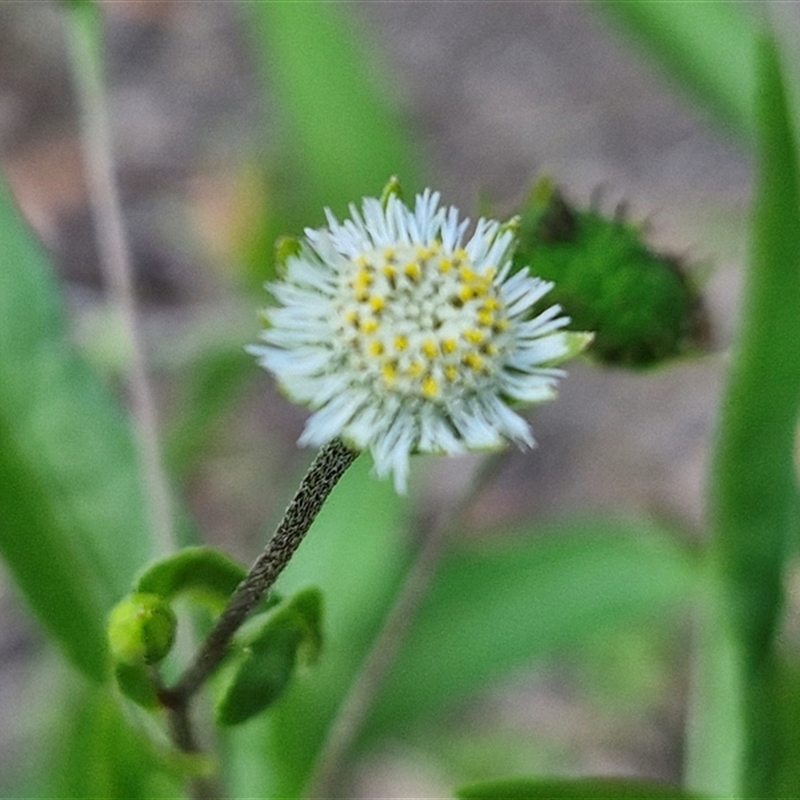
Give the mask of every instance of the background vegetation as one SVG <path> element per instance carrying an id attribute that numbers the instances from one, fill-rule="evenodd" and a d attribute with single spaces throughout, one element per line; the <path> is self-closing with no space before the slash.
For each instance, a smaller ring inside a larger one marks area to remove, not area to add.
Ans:
<path id="1" fill-rule="evenodd" d="M 425 774 L 430 795 L 474 783 L 462 796 L 628 796 L 787 797 L 797 795 L 797 645 L 786 610 L 797 536 L 796 427 L 800 397 L 800 198 L 798 194 L 796 68 L 780 16 L 756 15 L 736 3 L 691 3 L 603 2 L 591 6 L 672 79 L 677 91 L 753 159 L 755 176 L 743 291 L 735 345 L 723 356 L 727 371 L 708 469 L 708 506 L 700 533 L 687 524 L 694 513 L 602 514 L 574 487 L 570 511 L 543 519 L 503 513 L 503 498 L 537 491 L 535 469 L 513 475 L 518 460 L 493 465 L 472 495 L 457 466 L 421 461 L 418 474 L 431 474 L 437 492 L 426 491 L 423 478 L 408 502 L 368 476 L 366 459 L 346 476 L 279 585 L 285 595 L 314 584 L 324 595 L 324 648 L 317 667 L 297 672 L 286 694 L 263 717 L 220 734 L 217 744 L 226 791 L 233 797 L 292 797 L 309 785 L 355 792 L 353 776 L 399 752 Z M 180 545 L 209 540 L 250 561 L 291 493 L 306 454 L 294 454 L 290 436 L 300 417 L 270 392 L 241 347 L 256 336 L 262 281 L 271 275 L 274 238 L 320 222 L 323 205 L 339 212 L 398 173 L 409 193 L 433 182 L 412 123 L 399 114 L 388 64 L 376 75 L 375 58 L 349 4 L 242 3 L 236 22 L 244 30 L 269 147 L 242 152 L 224 217 L 204 198 L 206 244 L 203 303 L 165 303 L 164 275 L 143 284 L 163 303 L 145 302 L 150 371 L 155 372 L 169 494 L 167 531 L 159 530 L 159 474 L 142 470 L 142 414 L 136 411 L 136 357 L 119 297 L 68 312 L 53 260 L 26 225 L 6 185 L 0 195 L 0 546 L 10 579 L 50 646 L 37 646 L 14 725 L 27 755 L 1 774 L 7 796 L 151 797 L 180 795 L 182 774 L 197 768 L 172 754 L 154 719 L 121 702 L 110 680 L 104 631 L 107 614 L 148 560 Z M 596 721 L 594 737 L 635 738 L 649 714 L 664 714 L 677 752 L 656 769 L 646 752 L 632 768 L 603 769 L 560 739 L 514 718 L 515 691 L 526 696 L 524 706 L 569 696 L 562 718 L 579 710 Z M 328 732 L 339 717 L 391 606 L 433 536 L 438 544 L 421 569 L 416 607 L 392 660 L 351 737 L 332 741 Z M 59 3 L 56 15 L 73 73 L 85 140 L 94 101 L 110 77 L 91 72 L 115 43 L 99 26 L 94 3 Z M 269 453 L 261 474 L 223 458 L 231 437 L 257 437 Z M 648 784 L 549 782 L 538 778 L 632 771 Z M 224 493 L 244 534 L 228 543 L 229 525 L 213 505 Z M 216 494 L 197 490 L 211 469 L 224 476 Z M 621 374 L 615 379 L 631 391 L 650 376 Z M 692 375 L 701 376 L 717 356 L 695 356 Z M 550 440 L 544 414 L 537 422 L 543 459 Z M 578 436 L 564 462 L 578 463 L 585 444 Z M 514 100 L 494 86 L 496 109 Z M 257 390 L 261 412 L 243 401 Z M 522 784 L 484 783 L 524 776 Z M 520 689 L 532 673 L 534 692 Z"/>

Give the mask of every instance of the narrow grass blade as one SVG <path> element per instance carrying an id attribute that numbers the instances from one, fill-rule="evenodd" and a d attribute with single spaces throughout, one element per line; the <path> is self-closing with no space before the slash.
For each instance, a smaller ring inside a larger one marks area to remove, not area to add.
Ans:
<path id="1" fill-rule="evenodd" d="M 738 4 L 731 2 L 683 2 L 678 4 L 648 0 L 602 0 L 597 5 L 628 34 L 633 41 L 706 109 L 712 112 L 723 125 L 748 139 L 754 138 L 756 123 L 752 103 L 756 88 L 755 57 L 759 32 L 757 20 Z"/>
<path id="2" fill-rule="evenodd" d="M 739 338 L 722 406 L 712 478 L 713 551 L 723 579 L 724 599 L 743 659 L 747 748 L 742 770 L 746 797 L 774 797 L 774 782 L 782 760 L 781 733 L 776 723 L 780 702 L 775 681 L 775 639 L 782 609 L 784 572 L 790 542 L 796 534 L 798 501 L 795 465 L 795 436 L 800 406 L 800 176 L 796 138 L 778 52 L 773 41 L 764 34 L 758 48 L 758 163 L 752 229 L 751 262 L 744 288 Z"/>
<path id="3" fill-rule="evenodd" d="M 610 631 L 634 620 L 675 618 L 687 610 L 695 586 L 696 570 L 690 554 L 666 532 L 644 522 L 593 521 L 567 524 L 531 535 L 470 547 L 457 548 L 445 556 L 427 599 L 374 712 L 370 734 L 382 734 L 462 701 L 489 683 L 523 666 L 596 634 L 599 625 Z"/>

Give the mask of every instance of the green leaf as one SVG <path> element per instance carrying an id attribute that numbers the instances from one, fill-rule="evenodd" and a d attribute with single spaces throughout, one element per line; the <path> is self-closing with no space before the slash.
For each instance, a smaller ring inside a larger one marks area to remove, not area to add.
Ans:
<path id="1" fill-rule="evenodd" d="M 365 32 L 360 29 L 347 8 L 333 4 L 299 3 L 247 3 L 257 41 L 256 49 L 267 80 L 272 86 L 288 118 L 296 158 L 303 171 L 296 178 L 301 181 L 304 175 L 320 203 L 318 213 L 320 220 L 323 203 L 342 213 L 349 202 L 357 201 L 365 194 L 375 195 L 392 175 L 396 175 L 404 185 L 411 181 L 413 173 L 409 147 L 394 109 L 388 100 L 391 96 L 391 83 L 379 89 L 375 78 L 376 64 L 370 61 Z"/>
<path id="2" fill-rule="evenodd" d="M 224 347 L 213 349 L 205 353 L 192 364 L 181 391 L 181 397 L 178 404 L 182 410 L 167 436 L 166 458 L 172 473 L 186 477 L 196 465 L 200 456 L 211 438 L 219 429 L 222 416 L 229 410 L 255 372 L 253 359 L 240 347 L 234 348 Z"/>
<path id="3" fill-rule="evenodd" d="M 214 608 L 219 610 L 229 598 L 240 582 L 246 577 L 247 571 L 245 567 L 221 551 L 206 546 L 187 547 L 177 553 L 151 563 L 140 573 L 135 583 L 135 591 L 157 595 L 169 600 L 182 593 L 189 592 L 212 604 Z"/>
<path id="4" fill-rule="evenodd" d="M 105 689 L 79 688 L 73 691 L 68 701 L 59 705 L 59 728 L 57 741 L 51 742 L 47 754 L 48 765 L 56 772 L 55 784 L 46 796 L 62 798 L 105 798 L 109 800 L 150 799 L 181 796 L 180 783 L 175 777 L 174 769 L 142 734 L 124 718 L 114 697 Z"/>
<path id="5" fill-rule="evenodd" d="M 404 135 L 403 126 L 390 102 L 392 85 L 387 78 L 381 88 L 379 52 L 371 48 L 348 7 L 335 3 L 244 3 L 257 59 L 270 105 L 277 105 L 285 124 L 285 143 L 281 153 L 280 173 L 272 181 L 265 258 L 272 259 L 271 245 L 280 234 L 300 234 L 305 226 L 323 223 L 323 207 L 331 207 L 337 215 L 345 212 L 350 202 L 358 203 L 363 196 L 376 196 L 390 176 L 398 175 L 406 187 L 414 187 L 416 182 L 410 135 Z M 263 262 L 258 273 L 260 282 L 264 276 Z"/>
<path id="6" fill-rule="evenodd" d="M 756 14 L 751 14 L 739 4 L 728 2 L 686 2 L 680 4 L 680 13 L 676 13 L 676 5 L 648 0 L 603 0 L 598 6 L 629 35 L 633 41 L 701 104 L 717 116 L 721 123 L 749 139 L 753 137 L 756 125 L 752 102 L 756 92 L 755 60 L 760 26 Z"/>
<path id="7" fill-rule="evenodd" d="M 781 618 L 787 555 L 797 531 L 798 503 L 795 457 L 797 420 L 800 412 L 800 167 L 797 142 L 779 56 L 772 40 L 765 35 L 758 49 L 758 167 L 754 203 L 751 262 L 744 288 L 739 336 L 721 408 L 711 487 L 712 550 L 721 574 L 726 611 L 743 660 L 747 749 L 741 769 L 746 796 L 774 797 L 782 750 L 780 728 L 774 724 L 782 701 L 775 682 L 775 640 Z"/>
<path id="8" fill-rule="evenodd" d="M 138 705 L 149 710 L 155 710 L 161 706 L 152 677 L 151 672 L 145 664 L 136 664 L 116 663 L 113 669 L 117 687 L 124 696 Z"/>
<path id="9" fill-rule="evenodd" d="M 216 708 L 215 718 L 218 724 L 228 726 L 240 724 L 259 714 L 275 702 L 283 693 L 288 686 L 295 668 L 296 654 L 302 640 L 302 632 L 295 626 L 287 624 L 270 630 L 259 642 L 259 647 L 249 648 L 239 662 L 233 675 Z"/>
<path id="10" fill-rule="evenodd" d="M 230 726 L 240 724 L 259 714 L 280 698 L 292 678 L 300 652 L 304 650 L 307 662 L 315 661 L 322 645 L 322 599 L 318 590 L 310 589 L 296 595 L 279 609 L 265 613 L 251 622 L 237 639 L 237 645 L 242 648 L 229 675 L 226 687 L 216 707 L 216 720 L 218 724 Z"/>
<path id="11" fill-rule="evenodd" d="M 632 800 L 690 800 L 699 796 L 686 793 L 680 789 L 654 783 L 636 780 L 619 778 L 593 778 L 573 780 L 520 778 L 483 783 L 465 787 L 456 791 L 456 797 L 460 800 L 621 800 L 625 798 Z"/>
<path id="12" fill-rule="evenodd" d="M 452 548 L 443 560 L 425 602 L 376 707 L 368 733 L 374 736 L 437 713 L 518 667 L 596 634 L 597 629 L 612 630 L 633 620 L 657 619 L 661 624 L 687 607 L 695 582 L 695 564 L 685 549 L 667 532 L 647 523 L 599 521 L 552 526 L 526 535 Z"/>
<path id="13" fill-rule="evenodd" d="M 724 398 L 714 468 L 713 498 L 715 541 L 731 587 L 734 610 L 745 643 L 754 659 L 769 652 L 782 596 L 782 570 L 788 542 L 796 523 L 795 431 L 800 409 L 800 170 L 795 134 L 791 124 L 777 55 L 769 42 L 761 48 L 761 65 L 759 166 L 753 215 L 751 264 L 744 290 L 739 339 Z"/>
<path id="14" fill-rule="evenodd" d="M 742 660 L 718 582 L 710 577 L 698 595 L 695 624 L 695 649 L 687 712 L 684 775 L 685 786 L 697 792 L 720 797 L 740 797 L 740 771 L 744 749 Z"/>
<path id="15" fill-rule="evenodd" d="M 303 656 L 307 663 L 312 664 L 318 660 L 323 645 L 323 607 L 322 596 L 319 590 L 315 588 L 310 588 L 294 595 L 288 602 L 287 606 L 276 613 L 276 620 L 285 615 L 287 623 L 291 622 L 302 631 L 304 648 Z"/>
<path id="16" fill-rule="evenodd" d="M 800 667 L 795 653 L 783 655 L 782 662 L 779 666 L 779 684 L 781 701 L 780 708 L 782 730 L 785 731 L 784 752 L 788 754 L 800 753 L 800 726 L 796 723 L 800 716 Z M 800 784 L 800 761 L 796 758 L 790 757 L 782 760 L 776 797 L 789 798 L 797 794 L 797 788 Z"/>
<path id="17" fill-rule="evenodd" d="M 99 681 L 105 676 L 105 616 L 112 603 L 128 590 L 133 572 L 147 559 L 153 545 L 146 525 L 134 447 L 128 426 L 119 409 L 83 359 L 72 349 L 57 287 L 42 249 L 20 217 L 4 185 L 0 181 L 0 550 L 17 584 L 34 612 L 78 667 Z"/>

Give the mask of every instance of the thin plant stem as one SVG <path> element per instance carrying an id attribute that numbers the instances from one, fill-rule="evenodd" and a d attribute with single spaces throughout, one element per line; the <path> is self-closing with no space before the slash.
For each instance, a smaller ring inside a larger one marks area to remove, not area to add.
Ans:
<path id="1" fill-rule="evenodd" d="M 143 478 L 148 516 L 158 553 L 165 555 L 174 550 L 175 536 L 170 504 L 170 492 L 160 450 L 156 406 L 147 371 L 146 359 L 138 322 L 130 252 L 122 214 L 119 190 L 115 174 L 102 61 L 102 28 L 99 10 L 94 3 L 65 4 L 72 69 L 79 102 L 85 171 L 100 263 L 111 305 L 115 308 L 121 321 L 129 359 L 127 377 L 131 414 L 134 422 L 140 467 Z"/>
<path id="2" fill-rule="evenodd" d="M 168 720 L 172 741 L 178 749 L 187 754 L 200 754 L 201 751 L 195 739 L 187 707 L 168 713 Z M 192 776 L 187 781 L 187 788 L 190 800 L 215 800 L 222 797 L 221 787 L 214 778 L 206 776 Z"/>
<path id="3" fill-rule="evenodd" d="M 342 765 L 353 743 L 357 737 L 388 675 L 390 669 L 418 613 L 448 542 L 449 537 L 489 483 L 489 479 L 497 474 L 506 454 L 502 453 L 485 459 L 469 486 L 454 505 L 439 516 L 425 536 L 412 566 L 370 649 L 343 702 L 320 752 L 304 795 L 309 798 L 328 797 L 334 796 Z"/>
<path id="4" fill-rule="evenodd" d="M 250 613 L 256 608 L 298 548 L 333 488 L 359 454 L 336 438 L 321 449 L 302 481 L 281 522 L 264 550 L 252 566 L 247 576 L 237 588 L 228 604 L 192 662 L 175 686 L 162 695 L 166 706 L 173 708 L 183 707 L 215 669 L 226 655 L 233 636 Z"/>
<path id="5" fill-rule="evenodd" d="M 170 738 L 176 749 L 189 756 L 203 757 L 203 752 L 197 741 L 191 719 L 189 706 L 187 704 L 179 708 L 167 709 L 166 719 Z M 221 784 L 215 775 L 207 774 L 196 774 L 192 773 L 186 778 L 185 787 L 189 800 L 218 800 L 223 797 Z M 165 689 L 159 669 L 151 666 L 150 673 L 150 680 L 159 697 Z"/>

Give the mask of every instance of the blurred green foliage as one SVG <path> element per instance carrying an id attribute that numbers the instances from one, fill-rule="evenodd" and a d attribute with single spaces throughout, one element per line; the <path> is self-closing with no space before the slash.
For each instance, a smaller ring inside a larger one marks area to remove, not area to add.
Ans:
<path id="1" fill-rule="evenodd" d="M 725 133 L 749 139 L 754 138 L 757 125 L 753 102 L 757 92 L 757 50 L 762 21 L 757 15 L 756 6 L 724 0 L 720 2 L 689 1 L 681 4 L 680 14 L 672 4 L 638 0 L 601 0 L 598 7 L 645 57 L 651 63 L 671 79 L 676 89 L 692 98 L 700 110 L 709 114 L 710 119 L 717 122 Z"/>
<path id="2" fill-rule="evenodd" d="M 637 652 L 659 654 L 691 607 L 714 611 L 696 631 L 697 688 L 690 709 L 689 790 L 789 797 L 797 779 L 797 669 L 776 657 L 787 555 L 796 539 L 797 489 L 792 459 L 800 389 L 800 225 L 795 104 L 773 44 L 763 42 L 762 22 L 734 3 L 684 3 L 677 14 L 669 3 L 603 2 L 602 7 L 708 111 L 746 141 L 757 141 L 759 160 L 752 256 L 741 335 L 724 401 L 714 463 L 711 555 L 687 549 L 681 532 L 646 520 L 583 519 L 497 532 L 489 541 L 452 543 L 353 750 L 360 754 L 415 737 L 485 688 L 525 668 L 576 651 L 621 652 L 635 628 Z M 109 608 L 133 586 L 167 595 L 188 588 L 227 592 L 242 575 L 239 566 L 197 549 L 145 569 L 153 554 L 129 422 L 86 359 L 72 347 L 51 266 L 3 187 L 0 191 L 0 549 L 15 584 L 40 622 L 86 679 L 64 674 L 65 702 L 54 703 L 39 774 L 30 777 L 31 796 L 112 798 L 178 796 L 176 774 L 205 774 L 208 760 L 170 755 L 151 718 L 121 702 L 111 688 L 104 629 Z M 363 459 L 346 475 L 278 585 L 286 598 L 317 585 L 324 596 L 326 645 L 314 670 L 294 672 L 298 629 L 292 631 L 276 673 L 257 660 L 228 699 L 232 722 L 241 722 L 268 679 L 269 712 L 221 734 L 220 769 L 230 796 L 300 796 L 335 720 L 411 563 L 409 509 L 387 484 L 370 479 Z M 324 205 L 339 214 L 363 195 L 375 195 L 393 173 L 411 190 L 419 186 L 418 157 L 385 92 L 375 89 L 370 50 L 345 5 L 329 3 L 247 3 L 241 9 L 266 92 L 281 111 L 284 136 L 277 161 L 260 166 L 256 229 L 242 246 L 246 291 L 271 275 L 274 239 L 320 222 Z M 669 298 L 666 306 L 636 301 L 644 317 L 658 317 L 652 340 L 632 347 L 629 332 L 585 318 L 578 325 L 611 337 L 603 350 L 636 365 L 683 352 L 700 339 L 697 295 L 674 265 L 643 250 L 632 227 L 569 208 L 552 193 L 524 226 L 527 262 L 546 276 L 542 256 L 558 242 L 581 243 L 557 277 L 593 261 L 584 239 L 601 231 L 627 268 L 651 270 Z M 210 347 L 187 368 L 181 416 L 167 450 L 174 475 L 184 478 L 201 458 L 211 430 L 221 425 L 253 368 L 231 349 Z M 544 782 L 528 779 L 463 789 L 460 797 L 689 797 L 680 790 L 614 781 Z M 639 690 L 642 659 L 620 659 L 619 695 Z M 746 710 L 748 748 L 740 761 L 735 712 L 740 702 Z M 637 272 L 621 292 L 650 290 Z M 578 323 L 578 302 L 567 294 L 561 300 Z M 614 324 L 622 314 L 604 309 Z"/>
<path id="3" fill-rule="evenodd" d="M 274 273 L 274 245 L 279 236 L 301 234 L 304 228 L 324 223 L 323 208 L 330 208 L 337 216 L 346 213 L 349 204 L 365 196 L 375 196 L 391 175 L 397 175 L 409 191 L 419 189 L 418 159 L 404 126 L 392 104 L 391 83 L 380 72 L 380 54 L 346 6 L 336 3 L 288 3 L 242 3 L 243 10 L 266 97 L 273 93 L 282 124 L 279 156 L 265 168 L 266 193 L 262 227 L 246 258 L 249 285 L 257 287 Z M 385 91 L 377 89 L 384 78 Z"/>
<path id="4" fill-rule="evenodd" d="M 668 786 L 634 780 L 603 778 L 570 781 L 564 780 L 539 780 L 531 778 L 501 781 L 464 787 L 457 792 L 458 800 L 618 800 L 680 800 L 684 798 L 690 800 L 697 797 Z"/>
<path id="5" fill-rule="evenodd" d="M 775 42 L 765 34 L 759 41 L 757 115 L 757 172 L 752 229 L 750 267 L 745 284 L 737 354 L 730 370 L 723 400 L 711 489 L 713 538 L 711 553 L 721 578 L 725 612 L 741 651 L 746 751 L 739 766 L 741 790 L 747 797 L 776 797 L 780 773 L 793 759 L 784 749 L 785 734 L 777 723 L 784 698 L 776 659 L 785 600 L 787 563 L 797 544 L 798 521 L 797 428 L 800 410 L 800 161 L 788 91 Z"/>
<path id="6" fill-rule="evenodd" d="M 0 181 L 0 551 L 9 570 L 42 623 L 83 671 L 98 681 L 106 675 L 104 618 L 111 605 L 126 591 L 135 569 L 148 557 L 151 545 L 144 518 L 142 493 L 130 430 L 121 408 L 71 344 L 58 287 L 44 251 L 21 218 L 5 185 Z"/>

